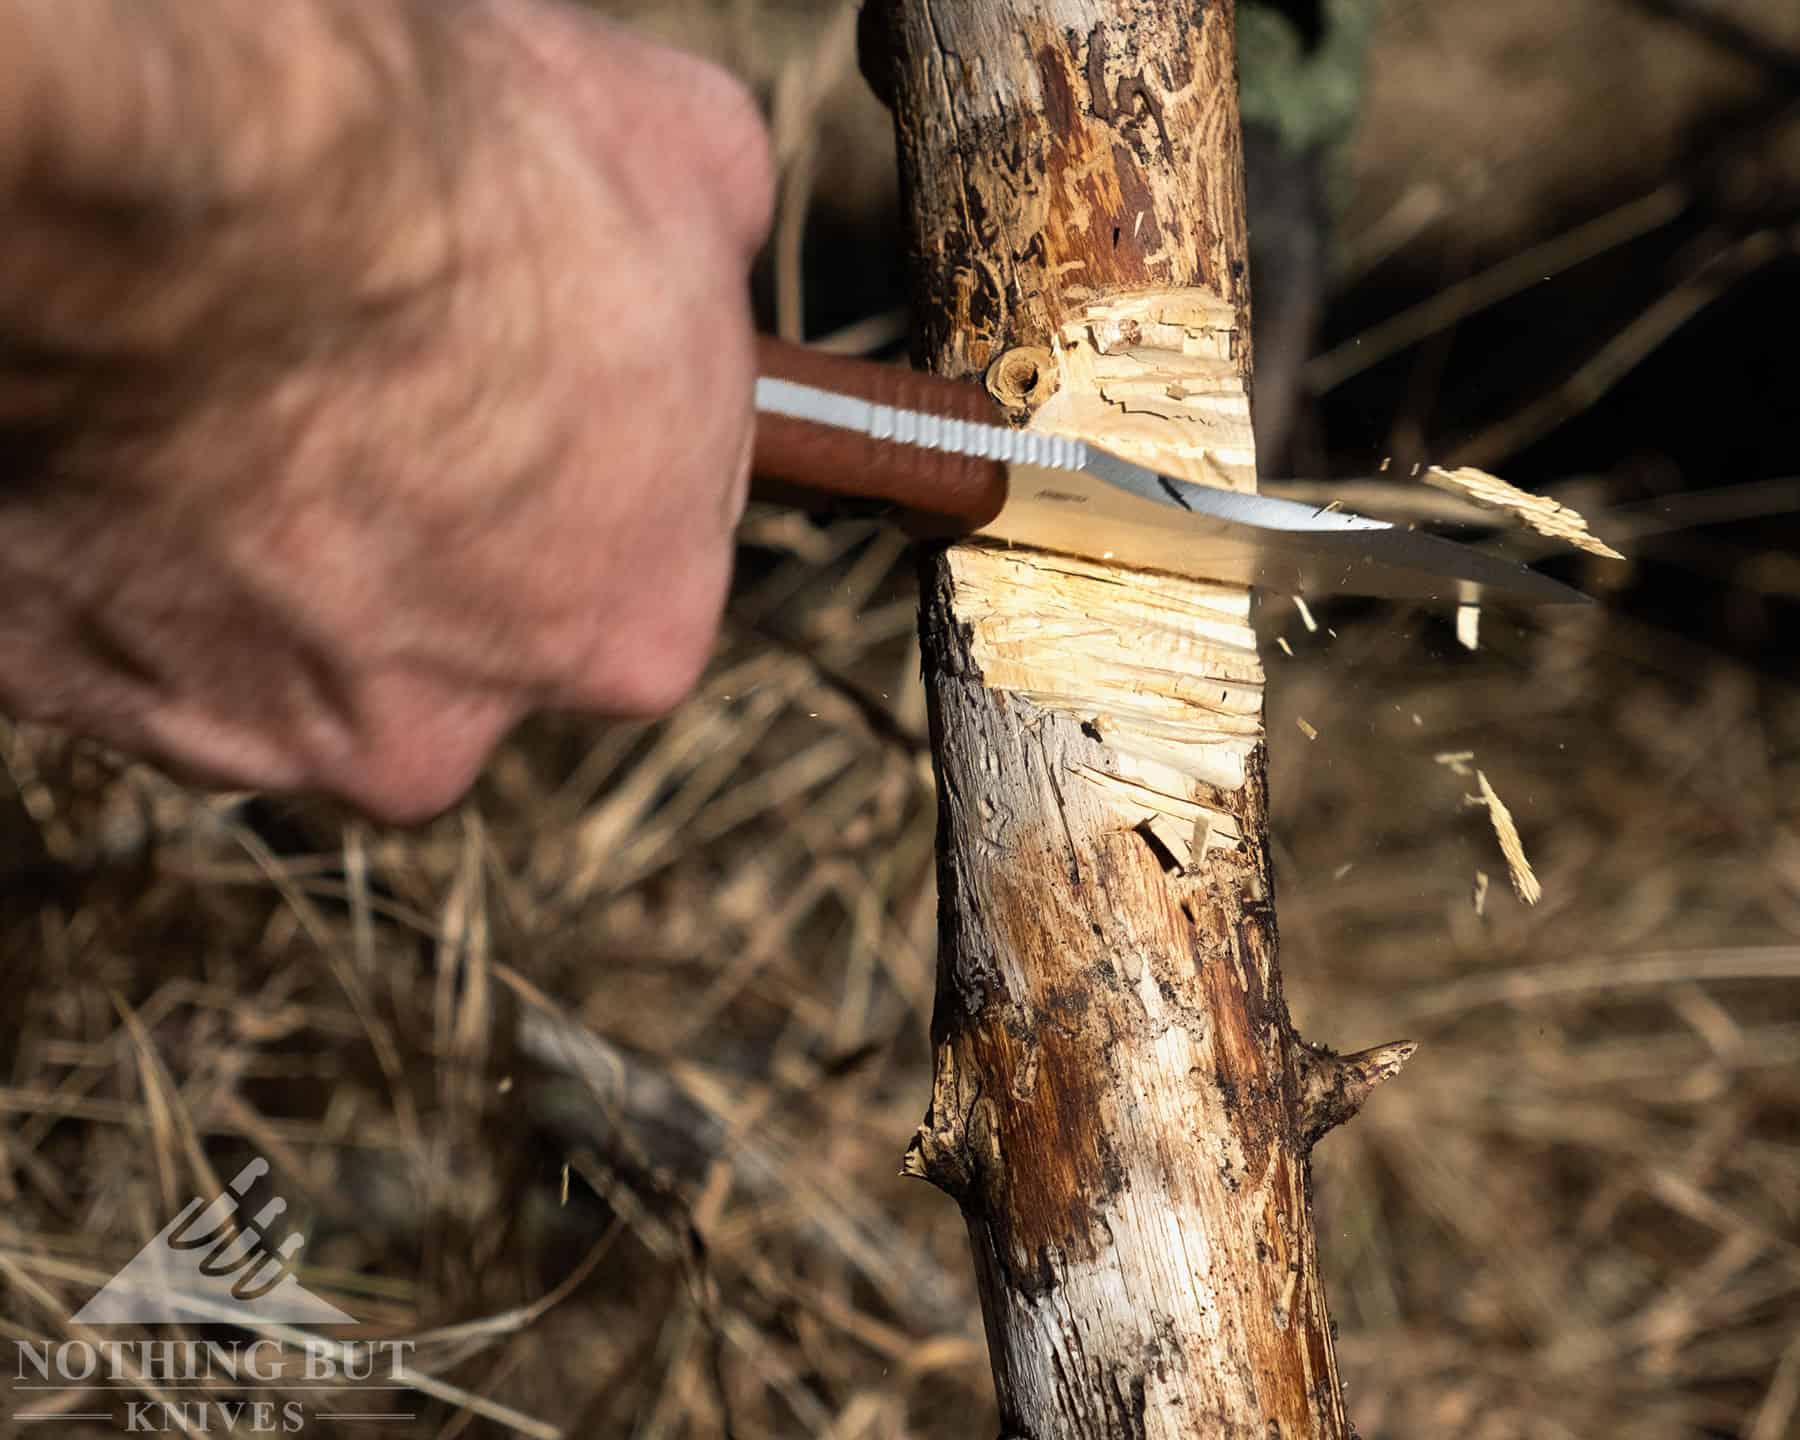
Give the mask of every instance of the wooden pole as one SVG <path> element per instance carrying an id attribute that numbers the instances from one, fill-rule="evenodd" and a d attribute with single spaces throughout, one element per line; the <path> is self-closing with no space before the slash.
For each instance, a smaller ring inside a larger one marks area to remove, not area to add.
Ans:
<path id="1" fill-rule="evenodd" d="M 940 808 L 941 941 L 932 1104 L 905 1164 L 959 1200 L 971 1238 L 1007 1440 L 1131 1437 L 1335 1438 L 1349 1434 L 1315 1248 L 1307 1166 L 1311 1144 L 1412 1053 L 1406 1044 L 1340 1058 L 1297 1039 L 1281 991 L 1266 832 L 1262 683 L 1244 590 L 1023 550 L 956 545 L 925 560 L 922 629 Z M 894 110 L 925 359 L 946 376 L 980 376 L 1019 422 L 1086 438 L 1194 481 L 1254 487 L 1245 229 L 1230 0 L 869 0 L 864 65 Z"/>

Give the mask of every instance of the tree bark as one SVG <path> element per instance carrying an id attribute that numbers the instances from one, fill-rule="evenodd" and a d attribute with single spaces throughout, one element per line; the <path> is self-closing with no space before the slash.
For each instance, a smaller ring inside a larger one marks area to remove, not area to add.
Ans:
<path id="1" fill-rule="evenodd" d="M 957 1198 L 968 1222 L 1006 1437 L 1335 1438 L 1349 1434 L 1315 1249 L 1307 1167 L 1311 1144 L 1411 1054 L 1404 1044 L 1341 1059 L 1297 1039 L 1281 991 L 1268 849 L 1261 671 L 1243 589 L 1018 549 L 958 544 L 925 559 L 922 628 L 940 807 L 941 935 L 933 1101 L 905 1165 Z M 1231 4 L 1186 0 L 869 0 L 864 66 L 895 110 L 924 357 L 942 375 L 981 376 L 1017 421 L 1085 438 L 1194 481 L 1254 488 L 1246 250 Z"/>

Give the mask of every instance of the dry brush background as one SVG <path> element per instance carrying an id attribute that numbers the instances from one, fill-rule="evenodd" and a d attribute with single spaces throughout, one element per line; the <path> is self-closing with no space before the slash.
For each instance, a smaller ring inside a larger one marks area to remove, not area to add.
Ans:
<path id="1" fill-rule="evenodd" d="M 1487 614 L 1477 653 L 1459 648 L 1446 615 L 1366 604 L 1264 605 L 1284 971 L 1302 1032 L 1344 1049 L 1410 1036 L 1424 1049 L 1316 1159 L 1316 1196 L 1352 1411 L 1366 1437 L 1783 1437 L 1800 1434 L 1800 688 L 1786 671 L 1796 610 L 1792 340 L 1800 195 L 1800 13 L 1782 0 L 1390 1 L 1374 39 L 1356 139 L 1322 161 L 1342 206 L 1291 452 L 1315 474 L 1471 458 L 1575 502 L 1635 563 L 1562 570 L 1610 599 L 1581 613 Z M 384 1335 L 419 1339 L 417 1362 L 446 1383 L 420 1420 L 438 1435 L 991 1437 L 985 1349 L 955 1207 L 897 1170 L 926 1098 L 934 939 L 933 818 L 907 551 L 873 526 L 753 514 L 726 634 L 700 693 L 660 725 L 536 721 L 498 756 L 469 804 L 419 833 L 374 831 L 318 805 L 195 795 L 55 735 L 0 725 L 0 1340 L 69 1338 L 69 1314 L 185 1201 L 263 1153 L 308 1240 L 301 1279 Z M 891 141 L 855 70 L 854 6 L 811 0 L 683 0 L 626 18 L 737 67 L 768 101 L 784 174 L 781 213 L 758 291 L 768 325 L 869 350 L 900 341 Z M 1472 777 L 1440 758 L 1469 752 L 1513 811 L 1544 892 L 1535 908 L 1515 899 Z"/>

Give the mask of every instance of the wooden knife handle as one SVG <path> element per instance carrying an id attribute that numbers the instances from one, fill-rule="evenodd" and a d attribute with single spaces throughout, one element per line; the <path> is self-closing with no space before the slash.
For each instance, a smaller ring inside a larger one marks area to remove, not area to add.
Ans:
<path id="1" fill-rule="evenodd" d="M 1006 467 L 1002 462 L 899 443 L 790 417 L 759 413 L 756 420 L 751 492 L 754 499 L 811 507 L 843 499 L 876 500 L 901 507 L 908 529 L 923 534 L 967 533 L 990 521 L 999 511 L 1006 496 Z M 1005 423 L 993 401 L 979 385 L 947 380 L 901 367 L 837 356 L 766 337 L 758 337 L 758 373 L 906 410 L 996 425 Z"/>

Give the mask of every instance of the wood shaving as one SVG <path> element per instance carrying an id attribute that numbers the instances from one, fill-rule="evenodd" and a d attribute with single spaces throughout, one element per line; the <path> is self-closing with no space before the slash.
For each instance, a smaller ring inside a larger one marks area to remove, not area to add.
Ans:
<path id="1" fill-rule="evenodd" d="M 1474 909 L 1478 918 L 1483 918 L 1485 913 L 1485 907 L 1490 881 L 1486 872 L 1478 870 L 1475 875 L 1473 894 Z"/>
<path id="2" fill-rule="evenodd" d="M 1297 595 L 1293 597 L 1293 602 L 1299 614 L 1301 619 L 1309 633 L 1316 633 L 1319 627 L 1314 616 L 1303 598 Z"/>
<path id="3" fill-rule="evenodd" d="M 1474 773 L 1468 762 L 1473 760 L 1475 752 L 1470 751 L 1460 752 L 1441 752 L 1434 757 L 1435 763 L 1447 767 L 1460 776 L 1468 776 Z"/>
<path id="4" fill-rule="evenodd" d="M 1510 513 L 1526 527 L 1549 538 L 1556 539 L 1588 553 L 1612 559 L 1626 558 L 1592 534 L 1585 519 L 1573 510 L 1552 499 L 1525 491 L 1487 472 L 1468 466 L 1450 470 L 1430 465 L 1419 477 L 1427 484 L 1460 497 L 1483 508 Z"/>
<path id="5" fill-rule="evenodd" d="M 1277 636 L 1276 641 L 1277 645 L 1292 659 L 1294 655 L 1294 651 L 1285 637 Z"/>
<path id="6" fill-rule="evenodd" d="M 1498 796 L 1482 771 L 1475 772 L 1481 795 L 1468 797 L 1469 803 L 1486 807 L 1503 855 L 1507 862 L 1512 886 L 1521 901 L 1534 906 L 1542 896 L 1541 885 L 1524 853 L 1520 837 L 1511 813 Z"/>
<path id="7" fill-rule="evenodd" d="M 1296 717 L 1296 722 L 1298 727 L 1308 740 L 1316 740 L 1319 732 L 1304 718 Z"/>

